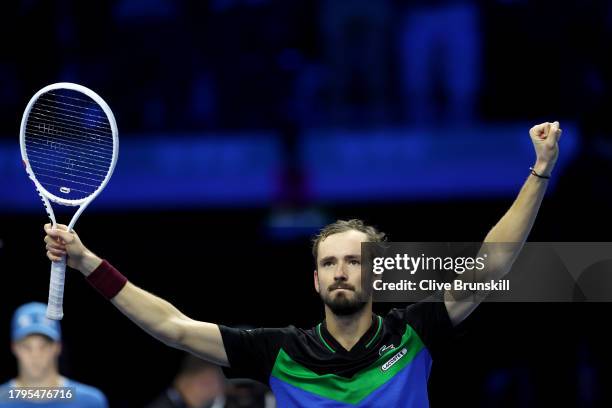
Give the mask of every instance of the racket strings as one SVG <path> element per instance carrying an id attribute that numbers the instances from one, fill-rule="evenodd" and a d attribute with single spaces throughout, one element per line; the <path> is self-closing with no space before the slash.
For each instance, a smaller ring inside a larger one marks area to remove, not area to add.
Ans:
<path id="1" fill-rule="evenodd" d="M 96 147 L 92 148 L 87 145 L 89 144 L 63 138 L 63 135 L 52 131 L 47 131 L 47 134 L 33 131 L 28 123 L 26 127 L 26 131 L 31 138 L 31 141 L 36 144 L 43 147 L 47 147 L 54 151 L 61 149 L 65 149 L 66 153 L 69 154 L 75 149 L 81 149 L 80 154 L 87 156 L 101 163 L 108 163 L 109 157 L 108 148 L 100 149 Z M 112 157 L 112 152 L 110 154 Z"/>
<path id="2" fill-rule="evenodd" d="M 58 99 L 52 101 L 59 105 L 63 105 L 81 109 L 83 113 L 88 114 L 83 110 L 89 110 L 93 112 L 88 115 L 94 116 L 100 119 L 104 124 L 106 117 L 99 114 L 99 110 L 96 104 L 86 100 L 82 99 L 63 96 L 59 94 L 51 92 L 49 92 L 46 94 L 52 96 Z M 79 105 L 73 104 L 63 101 L 59 100 L 60 98 L 76 100 L 80 103 Z M 85 105 L 90 105 L 89 107 Z"/>
<path id="3" fill-rule="evenodd" d="M 74 109 L 65 108 L 54 104 L 55 102 L 41 98 L 36 103 L 31 112 L 44 119 L 45 118 L 50 117 L 55 121 L 76 128 L 77 130 L 85 128 L 86 130 L 95 134 L 99 132 L 100 136 L 105 136 L 110 130 L 106 117 L 100 117 L 96 115 L 96 119 L 102 119 L 102 121 L 89 118 L 86 116 L 91 116 L 91 114 L 84 112 L 79 112 L 79 115 L 74 115 L 78 106 L 73 105 Z M 99 130 L 91 128 L 98 128 Z"/>
<path id="4" fill-rule="evenodd" d="M 87 186 L 93 188 L 89 192 L 89 194 L 93 193 L 103 181 L 106 174 L 101 174 L 97 177 L 93 178 L 80 175 L 83 171 L 79 169 L 74 169 L 72 165 L 65 166 L 54 164 L 55 163 L 60 162 L 54 158 L 50 159 L 41 159 L 34 155 L 32 159 L 29 159 L 32 168 L 37 178 L 44 186 L 45 178 L 49 178 L 58 181 L 65 181 L 69 183 L 63 185 L 69 189 L 74 189 L 70 184 L 78 184 L 82 186 Z M 93 183 L 86 183 L 82 180 L 89 180 Z"/>
<path id="5" fill-rule="evenodd" d="M 67 94 L 54 91 L 50 91 L 45 94 L 54 97 L 73 100 L 78 102 L 82 105 L 78 105 L 86 109 L 91 109 L 99 113 L 100 109 L 99 105 L 88 97 L 84 98 L 80 98 L 75 96 L 76 92 L 72 95 Z M 87 104 L 91 107 L 86 107 Z"/>
<path id="6" fill-rule="evenodd" d="M 40 98 L 38 102 L 42 106 L 47 106 L 53 108 L 54 110 L 65 111 L 69 114 L 79 109 L 81 115 L 85 117 L 89 116 L 91 118 L 85 118 L 94 121 L 99 118 L 99 123 L 106 124 L 105 115 L 100 115 L 98 109 L 96 109 L 95 104 L 88 103 L 79 105 L 72 103 L 70 103 L 60 100 L 61 95 L 51 93 L 47 93 Z M 51 95 L 54 98 L 50 98 Z M 64 105 L 64 108 L 60 107 Z"/>
<path id="7" fill-rule="evenodd" d="M 79 124 L 86 123 L 91 127 L 98 128 L 106 130 L 106 126 L 99 126 L 104 124 L 104 122 L 100 122 L 84 117 L 80 118 L 60 111 L 61 108 L 52 106 L 38 102 L 34 110 L 36 112 L 43 112 L 53 114 L 56 120 L 63 120 L 67 123 L 72 123 Z"/>
<path id="8" fill-rule="evenodd" d="M 56 129 L 60 129 L 67 132 L 76 132 L 77 134 L 94 142 L 108 145 L 108 141 L 106 139 L 106 132 L 98 132 L 91 129 L 84 129 L 71 123 L 64 122 L 60 119 L 51 115 L 43 114 L 36 110 L 33 110 L 30 114 L 39 121 L 41 125 L 45 125 L 50 126 L 52 123 Z"/>
<path id="9" fill-rule="evenodd" d="M 49 153 L 44 147 L 48 147 L 48 143 L 44 143 L 42 144 L 35 141 L 30 140 L 28 150 L 32 150 L 43 156 L 50 158 L 56 157 L 54 155 Z M 107 171 L 106 160 L 97 160 L 92 158 L 91 160 L 98 163 L 90 163 L 89 167 L 82 164 L 79 164 L 79 167 L 84 168 L 89 168 L 93 170 L 101 170 L 105 173 Z M 67 158 L 73 158 L 76 160 L 79 156 L 66 153 Z"/>
<path id="10" fill-rule="evenodd" d="M 96 145 L 94 142 L 86 141 L 85 142 L 78 138 L 70 137 L 70 135 L 62 133 L 56 130 L 57 129 L 46 130 L 42 128 L 36 129 L 32 129 L 32 125 L 28 123 L 28 128 L 31 135 L 47 139 L 53 139 L 58 145 L 62 145 L 62 143 L 65 143 L 65 146 L 72 147 L 72 145 L 89 147 L 89 145 Z M 91 149 L 91 152 L 97 153 L 103 157 L 107 157 L 103 155 L 108 154 L 106 150 L 110 147 L 112 150 L 112 146 L 104 145 L 99 145 L 100 150 Z M 34 131 L 38 129 L 38 132 Z M 46 132 L 47 134 L 43 133 Z"/>
<path id="11" fill-rule="evenodd" d="M 37 160 L 30 160 L 30 162 L 51 167 L 56 167 L 59 169 L 57 170 L 49 168 L 45 169 L 45 171 L 49 171 L 67 175 L 71 175 L 71 174 L 64 171 L 66 168 L 62 166 L 39 161 Z M 86 180 L 91 180 L 97 183 L 101 176 L 102 180 L 105 176 L 105 173 L 93 173 L 80 170 L 80 173 L 88 174 L 94 176 L 94 178 L 75 174 L 74 173 L 73 177 Z"/>
<path id="12" fill-rule="evenodd" d="M 99 127 L 103 129 L 105 134 L 111 129 L 106 115 L 99 105 L 94 101 L 71 97 L 68 95 L 55 92 L 49 92 L 39 97 L 34 107 L 44 111 L 41 107 L 46 107 L 53 115 L 55 119 L 61 119 L 62 116 L 72 118 L 77 125 L 88 125 L 88 122 L 97 123 L 94 127 Z M 79 100 L 79 104 L 71 104 L 64 101 L 66 99 Z"/>
<path id="13" fill-rule="evenodd" d="M 25 128 L 25 144 L 28 160 L 35 176 L 42 186 L 54 195 L 71 200 L 82 199 L 95 192 L 104 181 L 110 169 L 114 151 L 114 140 L 111 125 L 103 109 L 92 99 L 76 91 L 62 89 L 42 94 L 33 105 L 28 116 Z"/>
<path id="14" fill-rule="evenodd" d="M 81 171 L 84 173 L 89 174 L 96 176 L 105 176 L 106 173 L 105 173 L 104 169 L 100 168 L 98 169 L 86 166 L 79 164 L 73 164 L 74 167 L 78 167 L 83 169 L 85 169 Z M 49 165 L 55 167 L 63 168 L 63 166 L 61 166 L 53 164 L 54 165 Z M 39 163 L 38 161 L 34 160 L 30 160 L 30 162 Z M 46 157 L 50 156 L 45 154 Z M 94 170 L 94 171 L 87 171 L 89 170 Z M 96 170 L 98 172 L 94 172 Z M 40 153 L 43 154 L 45 153 Z"/>

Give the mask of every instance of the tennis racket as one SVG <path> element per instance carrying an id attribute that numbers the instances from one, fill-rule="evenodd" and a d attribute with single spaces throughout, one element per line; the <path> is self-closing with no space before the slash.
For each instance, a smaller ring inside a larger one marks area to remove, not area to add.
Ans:
<path id="1" fill-rule="evenodd" d="M 22 117 L 20 132 L 20 145 L 22 158 L 27 174 L 34 184 L 42 200 L 54 228 L 57 224 L 51 202 L 65 206 L 79 207 L 73 216 L 68 226 L 68 230 L 72 230 L 78 218 L 95 197 L 103 190 L 112 175 L 118 156 L 118 131 L 115 119 L 111 110 L 101 97 L 86 87 L 71 83 L 56 83 L 44 87 L 31 98 Z M 47 313 L 48 319 L 61 320 L 63 316 L 63 300 L 66 260 L 65 255 L 60 262 L 52 262 Z"/>

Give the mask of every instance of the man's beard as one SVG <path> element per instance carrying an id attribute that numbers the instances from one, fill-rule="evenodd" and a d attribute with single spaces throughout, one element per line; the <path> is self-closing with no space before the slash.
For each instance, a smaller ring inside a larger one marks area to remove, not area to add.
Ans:
<path id="1" fill-rule="evenodd" d="M 350 316 L 360 311 L 365 307 L 366 303 L 363 293 L 352 288 L 349 289 L 346 285 L 338 284 L 340 285 L 332 285 L 326 294 L 321 294 L 321 298 L 325 305 L 327 305 L 334 314 L 338 316 Z M 349 290 L 353 290 L 354 294 L 350 299 L 349 296 L 340 295 L 333 298 L 331 295 L 333 290 L 339 288 L 345 288 Z"/>

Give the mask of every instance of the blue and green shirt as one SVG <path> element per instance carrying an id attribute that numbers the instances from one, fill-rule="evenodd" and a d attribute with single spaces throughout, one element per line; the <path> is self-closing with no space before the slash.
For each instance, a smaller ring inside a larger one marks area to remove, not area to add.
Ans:
<path id="1" fill-rule="evenodd" d="M 427 388 L 432 358 L 452 334 L 452 325 L 443 302 L 421 302 L 402 309 L 392 309 L 384 318 L 373 314 L 371 327 L 351 350 L 346 350 L 329 334 L 324 321 L 308 331 L 290 326 L 285 328 L 239 329 L 220 326 L 222 336 L 230 367 L 224 370 L 228 376 L 250 378 L 268 384 L 274 393 L 279 407 L 364 407 L 375 406 L 415 408 L 429 406 Z"/>

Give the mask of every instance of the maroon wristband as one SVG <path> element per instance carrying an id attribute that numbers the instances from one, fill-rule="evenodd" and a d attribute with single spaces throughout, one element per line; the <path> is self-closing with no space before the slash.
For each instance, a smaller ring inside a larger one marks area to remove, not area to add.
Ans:
<path id="1" fill-rule="evenodd" d="M 127 282 L 127 278 L 123 275 L 108 262 L 105 260 L 87 277 L 87 281 L 99 292 L 107 299 L 109 300 L 116 296 L 119 291 L 124 287 Z"/>

